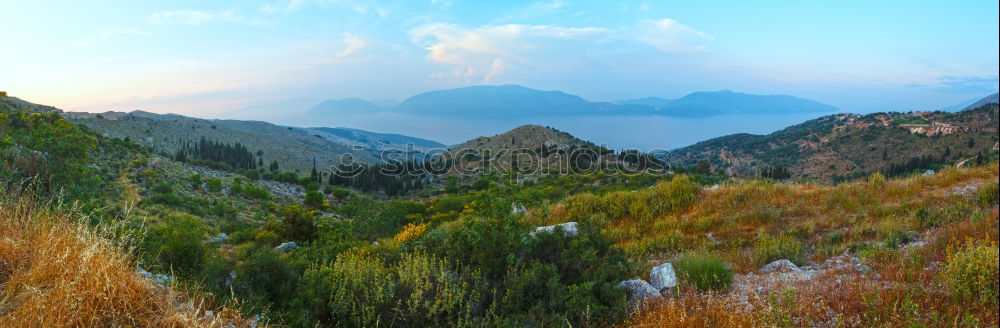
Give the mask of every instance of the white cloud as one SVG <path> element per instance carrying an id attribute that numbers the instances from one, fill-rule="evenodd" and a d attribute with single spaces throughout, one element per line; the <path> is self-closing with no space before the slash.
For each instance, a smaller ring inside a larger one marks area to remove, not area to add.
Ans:
<path id="1" fill-rule="evenodd" d="M 155 24 L 182 24 L 195 26 L 200 24 L 215 17 L 214 14 L 196 10 L 169 10 L 155 13 L 150 17 L 150 21 Z"/>
<path id="2" fill-rule="evenodd" d="M 72 42 L 72 45 L 79 47 L 87 47 L 92 46 L 96 43 L 106 40 L 118 37 L 134 37 L 149 36 L 151 34 L 140 29 L 133 27 L 109 26 L 94 34 L 85 36 L 79 40 Z"/>
<path id="3" fill-rule="evenodd" d="M 580 51 L 595 40 L 607 36 L 609 31 L 603 28 L 591 27 L 576 28 L 547 25 L 534 25 L 514 24 L 482 26 L 474 29 L 466 29 L 453 24 L 435 23 L 420 26 L 411 30 L 409 34 L 412 42 L 428 50 L 427 58 L 431 61 L 451 67 L 451 74 L 435 74 L 434 78 L 448 76 L 468 82 L 483 82 L 493 80 L 505 73 L 512 71 L 515 66 L 529 66 L 542 67 L 548 65 L 557 65 L 560 60 L 572 56 L 581 56 Z"/>
<path id="4" fill-rule="evenodd" d="M 637 39 L 642 42 L 654 47 L 662 51 L 672 53 L 697 53 L 708 52 L 708 47 L 703 43 L 714 39 L 711 35 L 704 33 L 670 18 L 665 18 L 658 20 L 649 20 L 641 22 L 639 32 Z"/>
<path id="5" fill-rule="evenodd" d="M 338 59 L 348 57 L 355 54 L 369 46 L 370 42 L 366 39 L 358 35 L 350 33 L 344 33 L 342 41 L 344 44 L 344 49 L 337 53 L 335 57 Z"/>

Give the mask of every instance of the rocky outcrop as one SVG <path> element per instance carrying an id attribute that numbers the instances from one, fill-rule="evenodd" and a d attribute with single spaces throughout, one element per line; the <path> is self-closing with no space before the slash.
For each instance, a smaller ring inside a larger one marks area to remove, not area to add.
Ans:
<path id="1" fill-rule="evenodd" d="M 543 232 L 547 233 L 551 233 L 556 230 L 557 227 L 561 227 L 563 232 L 567 236 L 572 237 L 578 235 L 577 222 L 567 222 L 565 223 L 547 226 L 538 227 L 530 234 L 533 236 L 538 233 Z"/>
<path id="2" fill-rule="evenodd" d="M 652 287 L 658 291 L 661 295 L 664 294 L 670 293 L 672 288 L 676 287 L 678 282 L 677 277 L 672 264 L 668 262 L 652 268 L 650 272 L 650 283 Z"/>
<path id="3" fill-rule="evenodd" d="M 275 250 L 280 251 L 278 252 L 283 252 L 297 249 L 299 247 L 296 242 L 292 241 L 293 242 L 286 242 L 282 243 L 278 246 L 275 247 Z"/>
<path id="4" fill-rule="evenodd" d="M 625 288 L 628 292 L 629 297 L 628 302 L 631 308 L 634 308 L 649 299 L 661 298 L 662 297 L 659 291 L 644 280 L 636 278 L 636 279 L 622 281 L 618 285 L 619 288 Z"/>
<path id="5" fill-rule="evenodd" d="M 800 272 L 803 270 L 790 261 L 786 259 L 780 259 L 782 260 L 777 260 L 770 263 L 761 268 L 760 273 L 782 272 Z"/>

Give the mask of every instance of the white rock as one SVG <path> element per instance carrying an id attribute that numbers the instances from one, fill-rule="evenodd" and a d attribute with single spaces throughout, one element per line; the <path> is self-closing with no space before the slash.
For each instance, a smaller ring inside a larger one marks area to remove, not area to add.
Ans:
<path id="1" fill-rule="evenodd" d="M 547 226 L 538 227 L 530 234 L 533 236 L 540 232 L 552 233 L 551 232 L 555 231 L 556 227 L 561 227 L 565 235 L 572 237 L 577 235 L 578 231 L 576 222 L 569 222 L 565 223 Z"/>
<path id="2" fill-rule="evenodd" d="M 670 292 L 670 289 L 677 285 L 677 277 L 672 264 L 668 262 L 652 268 L 650 272 L 650 285 L 661 294 Z"/>
<path id="3" fill-rule="evenodd" d="M 280 251 L 293 250 L 298 248 L 299 247 L 297 243 L 292 241 L 293 242 L 286 242 L 282 243 L 278 246 L 275 247 L 275 250 Z"/>
<path id="4" fill-rule="evenodd" d="M 640 304 L 644 301 L 650 298 L 658 298 L 662 297 L 660 293 L 647 282 L 641 279 L 624 280 L 618 284 L 617 287 L 627 289 L 629 296 L 628 302 L 631 307 L 634 307 Z"/>
<path id="5" fill-rule="evenodd" d="M 793 263 L 786 259 L 780 259 L 782 260 L 777 260 L 766 265 L 760 270 L 762 273 L 779 272 L 799 272 L 803 271 Z"/>

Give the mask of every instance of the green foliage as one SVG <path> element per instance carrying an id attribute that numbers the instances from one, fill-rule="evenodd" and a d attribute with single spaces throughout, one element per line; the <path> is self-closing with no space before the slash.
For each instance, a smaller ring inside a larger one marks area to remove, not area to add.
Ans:
<path id="1" fill-rule="evenodd" d="M 304 210 L 298 206 L 286 206 L 283 210 L 283 217 L 281 223 L 281 230 L 283 237 L 289 240 L 304 241 L 310 241 L 314 236 L 317 229 L 314 220 L 316 213 L 313 211 Z"/>
<path id="2" fill-rule="evenodd" d="M 92 160 L 91 153 L 100 146 L 127 156 L 128 149 L 120 149 L 127 145 L 101 139 L 94 133 L 80 126 L 67 122 L 57 113 L 34 113 L 18 109 L 10 110 L 3 110 L 4 103 L 0 103 L 0 179 L 7 181 L 32 181 L 40 193 L 50 194 L 61 190 L 74 197 L 84 199 L 92 198 L 103 192 L 105 181 L 86 165 Z"/>
<path id="3" fill-rule="evenodd" d="M 222 191 L 223 186 L 222 181 L 219 179 L 215 178 L 211 178 L 206 181 L 207 188 L 209 192 L 217 193 Z"/>
<path id="4" fill-rule="evenodd" d="M 942 276 L 946 284 L 956 299 L 963 301 L 974 301 L 996 306 L 1000 296 L 998 292 L 1000 281 L 1000 264 L 998 264 L 998 247 L 996 241 L 976 240 L 969 240 L 959 247 L 949 247 L 947 258 Z"/>
<path id="5" fill-rule="evenodd" d="M 986 206 L 994 205 L 998 205 L 1000 198 L 1000 190 L 998 190 L 998 181 L 993 181 L 982 186 L 976 191 L 975 196 L 976 201 L 981 205 Z"/>
<path id="6" fill-rule="evenodd" d="M 804 261 L 804 256 L 801 243 L 789 234 L 782 234 L 775 237 L 766 234 L 761 236 L 754 244 L 755 253 L 758 263 L 763 264 L 769 263 L 776 260 L 782 259 L 786 259 L 798 265 L 802 265 Z"/>
<path id="7" fill-rule="evenodd" d="M 158 259 L 165 268 L 187 274 L 198 272 L 201 268 L 208 251 L 202 244 L 205 237 L 205 228 L 199 218 L 188 215 L 176 215 L 169 218 L 168 223 L 153 229 L 153 240 L 158 246 Z"/>
<path id="8" fill-rule="evenodd" d="M 304 201 L 304 205 L 317 209 L 324 209 L 330 206 L 323 194 L 316 190 L 307 190 Z"/>
<path id="9" fill-rule="evenodd" d="M 731 265 L 718 256 L 706 254 L 689 254 L 681 257 L 673 262 L 679 277 L 691 283 L 701 290 L 706 291 L 727 289 L 733 282 L 733 277 L 734 273 Z"/>
<path id="10" fill-rule="evenodd" d="M 299 275 L 293 265 L 283 260 L 274 249 L 268 247 L 254 250 L 235 270 L 236 276 L 232 283 L 234 292 L 243 299 L 264 304 L 268 304 L 273 308 L 280 308 L 293 296 Z"/>

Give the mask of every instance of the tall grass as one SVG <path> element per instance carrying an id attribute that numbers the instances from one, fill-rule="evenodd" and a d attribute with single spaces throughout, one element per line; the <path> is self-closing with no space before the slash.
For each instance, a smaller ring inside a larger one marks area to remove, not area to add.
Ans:
<path id="1" fill-rule="evenodd" d="M 11 195 L 0 190 L 0 290 L 0 327 L 223 327 L 229 324 L 245 327 L 251 324 L 236 311 L 226 308 L 216 309 L 211 316 L 206 315 L 205 301 L 158 285 L 135 274 L 136 264 L 130 254 L 128 235 L 123 235 L 108 227 L 92 227 L 82 223 L 88 218 L 57 203 L 40 204 L 24 197 Z"/>

